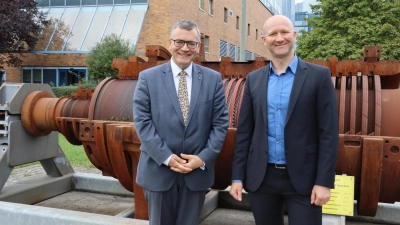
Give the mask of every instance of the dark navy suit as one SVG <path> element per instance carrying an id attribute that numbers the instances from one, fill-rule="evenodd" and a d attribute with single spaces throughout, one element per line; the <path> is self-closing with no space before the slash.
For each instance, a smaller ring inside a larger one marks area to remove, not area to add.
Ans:
<path id="1" fill-rule="evenodd" d="M 335 94 L 329 69 L 324 67 L 308 63 L 299 59 L 297 68 L 289 101 L 284 130 L 285 155 L 288 179 L 296 193 L 300 196 L 310 196 L 314 185 L 318 185 L 330 188 L 334 188 L 334 181 L 338 142 L 338 112 Z M 269 65 L 248 74 L 246 81 L 237 130 L 232 172 L 232 180 L 242 180 L 246 188 L 250 193 L 262 189 L 268 163 L 268 139 L 267 100 L 268 80 L 270 69 Z M 252 203 L 253 208 L 258 207 Z"/>

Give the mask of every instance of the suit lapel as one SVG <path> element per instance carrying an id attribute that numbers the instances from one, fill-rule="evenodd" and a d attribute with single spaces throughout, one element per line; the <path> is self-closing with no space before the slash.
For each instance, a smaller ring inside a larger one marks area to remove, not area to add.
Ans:
<path id="1" fill-rule="evenodd" d="M 257 89 L 260 90 L 259 97 L 260 95 L 261 101 L 262 113 L 264 121 L 266 127 L 268 127 L 267 118 L 267 109 L 268 105 L 267 100 L 268 81 L 270 72 L 269 65 L 266 65 L 262 71 L 261 79 L 259 84 L 262 85 L 260 86 L 262 87 Z"/>
<path id="2" fill-rule="evenodd" d="M 305 63 L 301 60 L 299 59 L 297 68 L 290 97 L 289 102 L 287 114 L 285 124 L 286 125 L 289 120 L 294 108 L 299 95 L 302 88 L 305 80 L 308 74 L 306 70 L 306 68 Z"/>
<path id="3" fill-rule="evenodd" d="M 177 114 L 182 124 L 184 124 L 182 112 L 180 108 L 180 106 L 174 82 L 173 75 L 170 62 L 164 64 L 163 72 L 161 76 L 165 86 L 166 90 L 166 91 Z"/>
<path id="4" fill-rule="evenodd" d="M 189 125 L 191 118 L 194 112 L 195 108 L 197 104 L 198 97 L 200 93 L 200 90 L 202 82 L 202 75 L 198 67 L 195 63 L 192 63 L 193 68 L 192 69 L 192 81 L 191 96 L 189 109 L 189 113 L 187 121 L 187 126 Z"/>

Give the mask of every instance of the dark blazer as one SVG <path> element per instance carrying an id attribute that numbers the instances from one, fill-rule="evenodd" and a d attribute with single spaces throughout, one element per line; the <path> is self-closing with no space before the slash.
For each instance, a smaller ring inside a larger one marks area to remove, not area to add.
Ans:
<path id="1" fill-rule="evenodd" d="M 185 128 L 173 77 L 170 62 L 142 71 L 139 75 L 139 79 L 135 90 L 133 107 L 134 123 L 141 142 L 141 153 L 137 171 L 136 183 L 149 191 L 166 191 L 172 186 L 176 179 L 178 174 L 162 163 L 172 154 L 180 155 L 180 153 L 198 155 L 206 164 L 206 170 L 196 169 L 189 173 L 184 175 L 185 182 L 190 189 L 194 191 L 206 190 L 214 183 L 214 162 L 218 155 L 224 142 L 228 125 L 228 115 L 221 75 L 215 71 L 193 63 L 191 98 L 187 124 Z"/>
<path id="2" fill-rule="evenodd" d="M 330 72 L 328 68 L 308 63 L 299 59 L 288 107 L 284 131 L 285 145 L 285 154 L 288 172 L 293 185 L 298 193 L 304 195 L 310 195 L 314 185 L 318 185 L 333 188 L 338 145 L 338 112 L 335 93 Z M 268 77 L 270 72 L 269 65 L 248 74 L 246 81 L 237 130 L 232 173 L 232 180 L 242 180 L 249 191 L 257 191 L 264 177 L 267 166 L 268 149 L 267 100 Z"/>

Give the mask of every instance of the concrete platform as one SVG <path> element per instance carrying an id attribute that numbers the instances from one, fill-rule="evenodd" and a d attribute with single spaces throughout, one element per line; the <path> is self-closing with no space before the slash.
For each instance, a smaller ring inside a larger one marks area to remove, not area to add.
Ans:
<path id="1" fill-rule="evenodd" d="M 5 202 L 1 199 L 4 193 L 8 194 L 7 200 L 18 194 L 12 192 L 18 190 L 13 186 L 25 187 L 24 192 L 29 192 L 29 185 L 34 186 L 35 193 L 40 190 L 41 186 L 31 184 L 27 181 L 7 186 L 0 194 L 0 220 L 2 225 L 18 225 L 55 224 L 59 225 L 76 224 L 90 225 L 97 224 L 111 225 L 122 224 L 145 225 L 149 221 L 145 221 L 133 219 L 134 207 L 133 194 L 124 190 L 116 179 L 108 177 L 104 177 L 99 174 L 77 173 L 72 175 L 71 183 L 71 190 L 48 199 L 39 202 L 32 205 Z M 199 225 L 255 225 L 254 219 L 250 209 L 246 194 L 242 202 L 237 202 L 232 199 L 227 191 L 212 191 L 207 194 L 201 217 L 202 221 Z M 336 216 L 324 215 L 324 225 L 342 225 L 346 224 L 350 225 L 373 224 L 400 224 L 400 204 L 380 204 L 376 218 L 366 217 L 349 217 L 345 219 Z M 50 179 L 56 180 L 61 178 L 37 177 L 31 180 L 40 181 Z M 285 224 L 288 224 L 287 217 L 285 217 Z"/>

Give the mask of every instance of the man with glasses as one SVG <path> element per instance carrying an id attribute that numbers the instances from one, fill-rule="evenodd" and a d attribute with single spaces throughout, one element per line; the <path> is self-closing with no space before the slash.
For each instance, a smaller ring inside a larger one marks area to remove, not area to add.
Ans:
<path id="1" fill-rule="evenodd" d="M 200 45 L 200 31 L 196 24 L 187 20 L 181 20 L 174 25 L 170 33 L 169 48 L 172 54 L 171 60 L 167 63 L 145 70 L 140 73 L 134 96 L 133 113 L 136 130 L 141 141 L 141 153 L 137 171 L 137 183 L 144 188 L 146 200 L 148 203 L 150 225 L 195 225 L 199 223 L 200 212 L 204 203 L 206 191 L 214 183 L 214 162 L 223 146 L 228 125 L 228 117 L 222 80 L 221 75 L 217 72 L 193 63 L 194 57 L 199 53 Z"/>

